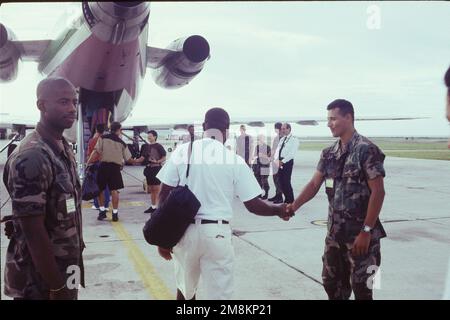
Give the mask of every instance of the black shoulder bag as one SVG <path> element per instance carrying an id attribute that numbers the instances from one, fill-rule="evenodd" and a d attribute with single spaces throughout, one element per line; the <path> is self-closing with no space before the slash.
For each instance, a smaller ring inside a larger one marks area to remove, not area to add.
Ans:
<path id="1" fill-rule="evenodd" d="M 175 187 L 169 194 L 165 201 L 159 205 L 157 209 L 146 223 L 143 229 L 143 233 L 146 241 L 150 244 L 169 249 L 174 247 L 182 237 L 196 215 L 201 205 L 197 198 L 189 189 L 186 181 L 186 185 Z M 186 175 L 186 180 L 189 176 L 190 163 L 193 142 L 191 142 L 188 152 L 188 161 Z"/>

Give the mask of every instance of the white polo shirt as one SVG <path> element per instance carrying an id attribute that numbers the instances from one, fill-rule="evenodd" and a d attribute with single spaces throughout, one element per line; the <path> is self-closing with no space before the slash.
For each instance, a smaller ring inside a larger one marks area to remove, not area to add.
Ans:
<path id="1" fill-rule="evenodd" d="M 298 151 L 299 143 L 298 139 L 291 134 L 280 139 L 277 148 L 275 152 L 274 159 L 279 159 L 280 154 L 280 150 L 284 142 L 284 146 L 281 152 L 281 157 L 283 158 L 283 162 L 286 163 L 291 160 L 295 159 L 295 156 Z"/>
<path id="2" fill-rule="evenodd" d="M 218 220 L 221 219 L 229 221 L 232 217 L 232 203 L 236 194 L 242 202 L 246 202 L 260 195 L 261 189 L 253 173 L 242 158 L 226 148 L 223 144 L 216 140 L 209 138 L 202 138 L 204 139 L 194 141 L 190 163 L 191 163 L 187 185 L 201 203 L 201 206 L 196 217 L 202 219 Z M 157 178 L 166 185 L 174 187 L 186 184 L 186 176 L 189 142 L 178 147 L 172 154 L 170 158 L 158 173 Z"/>

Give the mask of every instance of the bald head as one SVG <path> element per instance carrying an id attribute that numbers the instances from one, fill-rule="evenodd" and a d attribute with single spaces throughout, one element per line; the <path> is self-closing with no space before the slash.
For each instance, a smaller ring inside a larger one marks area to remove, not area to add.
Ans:
<path id="1" fill-rule="evenodd" d="M 212 128 L 221 130 L 225 130 L 229 128 L 230 123 L 230 119 L 228 114 L 224 109 L 220 108 L 211 108 L 206 112 L 205 117 L 204 123 L 206 127 L 206 129 L 212 129 Z"/>
<path id="2" fill-rule="evenodd" d="M 230 119 L 228 113 L 224 109 L 220 108 L 212 108 L 207 111 L 205 115 L 205 119 L 203 124 L 204 136 L 206 137 L 210 137 L 219 141 L 223 143 L 227 140 L 228 136 L 228 130 L 230 123 Z"/>
<path id="3" fill-rule="evenodd" d="M 41 120 L 48 128 L 52 127 L 57 132 L 70 128 L 73 124 L 77 117 L 77 105 L 78 105 L 76 89 L 68 80 L 60 77 L 51 77 L 43 80 L 38 84 L 36 92 L 37 98 L 37 106 L 41 113 Z"/>
<path id="4" fill-rule="evenodd" d="M 73 90 L 75 93 L 75 88 L 70 81 L 64 78 L 60 77 L 50 77 L 45 79 L 44 79 L 38 84 L 36 92 L 36 96 L 38 100 L 43 99 L 49 99 L 55 95 L 55 91 L 67 90 Z"/>

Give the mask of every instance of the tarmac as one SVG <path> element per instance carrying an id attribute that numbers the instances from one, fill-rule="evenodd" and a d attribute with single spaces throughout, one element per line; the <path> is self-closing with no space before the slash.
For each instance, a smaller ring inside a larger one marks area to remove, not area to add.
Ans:
<path id="1" fill-rule="evenodd" d="M 449 161 L 409 159 L 387 157 L 385 161 L 386 176 L 385 181 L 386 196 L 380 217 L 388 236 L 381 241 L 382 263 L 375 282 L 374 299 L 442 299 L 446 280 L 450 275 L 450 168 Z M 235 288 L 233 300 L 277 300 L 328 299 L 321 283 L 322 257 L 326 232 L 327 202 L 323 185 L 316 197 L 299 210 L 294 218 L 287 222 L 275 217 L 260 217 L 248 212 L 237 197 L 234 202 L 233 241 L 235 249 Z M 156 247 L 148 245 L 143 237 L 142 229 L 149 215 L 142 212 L 149 207 L 150 199 L 143 189 L 143 166 L 126 166 L 123 171 L 125 187 L 120 194 L 119 222 L 113 223 L 109 212 L 107 221 L 96 221 L 97 213 L 89 202 L 83 203 L 84 238 L 87 247 L 84 252 L 86 287 L 80 289 L 79 300 L 139 300 L 174 299 L 176 288 L 172 261 L 166 261 L 158 255 Z M 320 155 L 319 151 L 299 151 L 295 160 L 292 182 L 296 196 L 311 178 Z M 1 227 L 1 279 L 3 280 L 4 262 L 8 242 Z M 200 281 L 197 299 L 206 299 L 205 292 Z M 8 196 L 1 182 L 1 202 L 3 206 Z M 9 200 L 2 210 L 2 216 L 10 213 L 11 207 Z M 274 194 L 273 182 L 270 176 L 270 197 Z M 3 173 L 4 157 L 2 153 L 0 169 Z M 1 299 L 10 299 L 3 294 L 3 282 Z"/>

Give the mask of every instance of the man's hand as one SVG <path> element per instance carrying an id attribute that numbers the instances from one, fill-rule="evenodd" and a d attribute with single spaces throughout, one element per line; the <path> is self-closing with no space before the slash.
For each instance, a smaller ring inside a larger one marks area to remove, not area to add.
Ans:
<path id="1" fill-rule="evenodd" d="M 158 251 L 160 256 L 166 260 L 170 260 L 172 259 L 172 255 L 171 255 L 173 251 L 171 250 L 173 249 L 168 249 L 160 247 L 158 247 Z"/>
<path id="2" fill-rule="evenodd" d="M 282 219 L 286 221 L 288 221 L 294 214 L 288 211 L 287 208 L 287 204 L 283 203 L 283 204 L 273 206 L 275 207 L 276 215 L 280 217 Z"/>
<path id="3" fill-rule="evenodd" d="M 8 239 L 12 239 L 11 238 L 14 232 L 14 226 L 12 221 L 7 221 L 5 224 L 4 229 L 5 235 Z"/>
<path id="4" fill-rule="evenodd" d="M 353 244 L 352 251 L 351 251 L 353 256 L 358 256 L 367 254 L 371 238 L 371 234 L 366 232 L 360 232 Z"/>
<path id="5" fill-rule="evenodd" d="M 5 235 L 10 240 L 14 232 L 14 226 L 12 221 L 13 217 L 12 215 L 7 215 L 9 216 L 5 216 L 1 219 L 1 223 L 5 223 L 4 227 L 4 231 Z"/>
<path id="6" fill-rule="evenodd" d="M 295 216 L 295 211 L 293 207 L 293 203 L 288 203 L 287 205 L 286 203 L 285 211 L 286 215 L 283 219 L 283 220 L 288 221 L 291 217 Z"/>
<path id="7" fill-rule="evenodd" d="M 288 205 L 287 203 L 286 209 L 286 213 L 287 213 L 292 216 L 296 215 L 295 214 L 295 211 L 293 203 L 289 203 Z"/>
<path id="8" fill-rule="evenodd" d="M 283 167 L 283 161 L 280 160 L 276 160 L 274 161 L 278 168 L 282 169 Z"/>
<path id="9" fill-rule="evenodd" d="M 49 300 L 71 300 L 72 298 L 70 294 L 69 290 L 67 287 L 63 287 L 65 288 L 61 290 L 56 292 L 49 291 Z"/>

